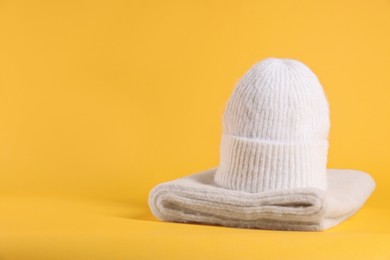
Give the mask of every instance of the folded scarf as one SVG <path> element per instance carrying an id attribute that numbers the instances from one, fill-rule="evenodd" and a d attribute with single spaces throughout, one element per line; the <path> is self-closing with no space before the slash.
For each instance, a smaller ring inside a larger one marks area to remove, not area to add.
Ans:
<path id="1" fill-rule="evenodd" d="M 278 191 L 269 191 L 254 193 L 236 190 L 231 190 L 218 186 L 214 181 L 214 177 L 217 167 L 208 170 L 172 181 L 160 184 L 153 188 L 149 195 L 149 206 L 153 214 L 160 220 L 174 222 L 198 223 L 233 227 L 284 230 L 309 231 L 319 231 L 328 229 L 340 223 L 355 213 L 365 202 L 375 188 L 375 183 L 371 176 L 361 171 L 344 169 L 327 169 L 328 186 L 327 191 L 315 188 L 300 188 Z"/>

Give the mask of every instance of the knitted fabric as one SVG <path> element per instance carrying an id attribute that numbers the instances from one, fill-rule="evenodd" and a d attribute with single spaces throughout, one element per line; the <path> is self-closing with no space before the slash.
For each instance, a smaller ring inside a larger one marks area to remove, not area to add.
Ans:
<path id="1" fill-rule="evenodd" d="M 349 169 L 327 169 L 328 137 L 330 126 L 328 103 L 320 82 L 311 70 L 301 62 L 294 60 L 270 58 L 254 65 L 238 82 L 227 104 L 223 119 L 223 132 L 220 145 L 220 163 L 218 167 L 160 184 L 154 187 L 149 194 L 149 207 L 156 217 L 164 221 L 198 223 L 238 227 L 283 230 L 297 230 L 314 231 L 325 230 L 335 226 L 354 214 L 361 208 L 374 190 L 376 185 L 372 177 L 365 172 Z"/>
<path id="2" fill-rule="evenodd" d="M 284 59 L 269 58 L 256 64 L 239 80 L 229 100 L 223 118 L 223 131 L 220 148 L 220 164 L 215 176 L 215 182 L 221 186 L 231 189 L 252 192 L 310 187 L 326 190 L 327 186 L 326 177 L 326 170 L 328 146 L 328 134 L 330 125 L 328 103 L 320 82 L 311 70 L 305 65 L 299 61 Z"/>

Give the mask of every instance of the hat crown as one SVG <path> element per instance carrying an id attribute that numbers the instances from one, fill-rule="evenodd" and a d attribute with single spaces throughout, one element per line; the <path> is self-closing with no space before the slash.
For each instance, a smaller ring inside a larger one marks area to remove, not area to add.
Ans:
<path id="1" fill-rule="evenodd" d="M 250 138 L 255 138 L 267 141 L 294 142 L 309 142 L 327 139 L 330 125 L 328 103 L 322 87 L 317 77 L 308 67 L 301 62 L 289 59 L 269 58 L 254 65 L 238 82 L 228 102 L 223 118 L 223 129 L 224 133 Z"/>
<path id="2" fill-rule="evenodd" d="M 318 79 L 310 69 L 300 61 L 288 59 L 268 58 L 252 66 L 237 83 L 228 101 L 223 117 L 223 131 L 220 148 L 220 164 L 215 175 L 215 182 L 226 188 L 254 192 L 308 187 L 326 189 L 326 169 L 328 145 L 328 135 L 330 126 L 328 102 L 322 87 Z"/>

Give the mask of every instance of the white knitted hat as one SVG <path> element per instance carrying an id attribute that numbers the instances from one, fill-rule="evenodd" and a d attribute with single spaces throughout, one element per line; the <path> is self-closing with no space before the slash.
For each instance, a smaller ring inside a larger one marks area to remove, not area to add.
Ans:
<path id="1" fill-rule="evenodd" d="M 220 147 L 220 161 L 217 167 L 157 185 L 149 193 L 149 205 L 153 214 L 160 220 L 178 222 L 191 222 L 238 227 L 286 230 L 325 230 L 338 224 L 351 216 L 360 209 L 375 188 L 375 181 L 367 173 L 350 169 L 327 169 L 328 137 L 330 126 L 328 102 L 319 80 L 309 68 L 299 61 L 286 59 L 268 58 L 254 65 L 238 82 L 227 104 L 223 119 L 223 131 Z"/>
<path id="2" fill-rule="evenodd" d="M 220 149 L 220 164 L 215 176 L 215 182 L 222 187 L 249 192 L 260 192 L 264 191 L 311 187 L 326 190 L 327 186 L 326 172 L 327 154 L 328 149 L 329 115 L 328 103 L 321 85 L 314 73 L 305 65 L 299 61 L 286 59 L 268 58 L 254 65 L 238 82 L 228 102 L 223 118 L 223 131 Z"/>

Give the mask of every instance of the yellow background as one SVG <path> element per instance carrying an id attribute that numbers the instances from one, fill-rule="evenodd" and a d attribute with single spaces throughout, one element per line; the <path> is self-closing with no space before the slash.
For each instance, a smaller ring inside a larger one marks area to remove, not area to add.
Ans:
<path id="1" fill-rule="evenodd" d="M 390 157 L 390 0 L 298 1 L 287 0 L 279 1 L 166 1 L 141 1 L 0 1 L 0 259 L 54 259 L 86 258 L 90 259 L 171 258 L 198 258 L 203 255 L 244 259 L 259 256 L 362 256 L 389 256 L 390 234 Z M 155 184 L 218 166 L 222 113 L 237 80 L 256 62 L 267 57 L 282 57 L 298 59 L 305 63 L 317 74 L 327 94 L 331 111 L 331 128 L 328 167 L 358 169 L 370 173 L 377 181 L 377 189 L 364 208 L 348 221 L 326 233 L 277 232 L 161 223 L 152 217 L 147 207 L 147 194 Z"/>

